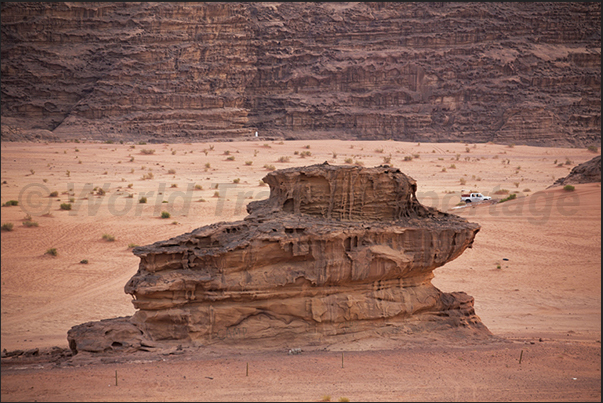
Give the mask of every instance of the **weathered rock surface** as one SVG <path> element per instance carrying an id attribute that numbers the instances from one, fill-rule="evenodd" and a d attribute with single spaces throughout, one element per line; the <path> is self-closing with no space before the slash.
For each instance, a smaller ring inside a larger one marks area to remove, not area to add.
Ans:
<path id="1" fill-rule="evenodd" d="M 601 183 L 601 157 L 600 155 L 590 160 L 578 165 L 571 170 L 569 174 L 565 177 L 557 179 L 549 188 L 559 186 L 564 186 L 570 184 L 593 183 Z"/>
<path id="2" fill-rule="evenodd" d="M 262 137 L 302 139 L 325 138 L 387 139 L 428 142 L 451 141 L 507 143 L 556 146 L 584 146 L 601 144 L 601 6 L 599 2 L 389 3 L 162 3 L 146 2 L 126 3 L 3 2 L 1 7 L 2 140 L 83 138 L 161 141 L 188 141 L 251 136 L 257 129 Z"/>
<path id="3" fill-rule="evenodd" d="M 275 346 L 295 342 L 315 345 L 334 341 L 380 336 L 395 337 L 400 334 L 461 329 L 471 336 L 489 337 L 490 333 L 475 314 L 473 298 L 462 292 L 443 293 L 431 284 L 433 270 L 456 258 L 473 243 L 479 225 L 420 204 L 415 197 L 417 183 L 398 169 L 385 166 L 370 168 L 351 166 L 333 166 L 325 164 L 285 169 L 269 173 L 264 180 L 271 190 L 269 199 L 249 203 L 247 217 L 242 221 L 216 223 L 170 239 L 134 249 L 133 253 L 141 258 L 138 272 L 125 285 L 125 292 L 132 295 L 137 312 L 119 323 L 119 331 L 111 331 L 111 322 L 102 325 L 86 324 L 74 327 L 68 334 L 73 351 L 104 351 L 150 346 L 160 342 L 190 342 L 206 345 L 218 342 Z"/>

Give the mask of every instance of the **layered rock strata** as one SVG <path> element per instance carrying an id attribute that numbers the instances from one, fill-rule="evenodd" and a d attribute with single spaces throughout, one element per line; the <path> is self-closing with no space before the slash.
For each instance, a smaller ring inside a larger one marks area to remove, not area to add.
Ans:
<path id="1" fill-rule="evenodd" d="M 134 249 L 133 253 L 141 258 L 138 272 L 125 285 L 125 292 L 132 295 L 137 312 L 130 318 L 120 318 L 118 331 L 110 332 L 111 324 L 90 323 L 74 327 L 68 337 L 73 350 L 101 351 L 124 348 L 144 349 L 159 342 L 178 341 L 205 345 L 217 342 L 277 346 L 293 342 L 316 344 L 367 337 L 399 335 L 405 333 L 464 329 L 468 334 L 486 337 L 490 334 L 473 310 L 473 298 L 462 292 L 443 293 L 431 284 L 434 269 L 456 258 L 473 243 L 479 225 L 420 204 L 415 197 L 417 183 L 398 169 L 385 166 L 370 168 L 351 166 L 333 166 L 324 164 L 271 172 L 263 179 L 270 187 L 270 198 L 248 204 L 249 215 L 242 221 L 216 223 L 170 239 Z"/>
<path id="2" fill-rule="evenodd" d="M 506 143 L 555 146 L 587 146 L 601 143 L 601 6 L 599 2 L 479 2 L 383 2 L 197 3 L 41 2 L 35 3 L 3 2 L 1 6 L 2 38 L 2 140 L 75 138 L 183 142 L 251 136 L 258 130 L 261 136 L 297 139 L 340 138 L 435 142 L 449 141 Z"/>

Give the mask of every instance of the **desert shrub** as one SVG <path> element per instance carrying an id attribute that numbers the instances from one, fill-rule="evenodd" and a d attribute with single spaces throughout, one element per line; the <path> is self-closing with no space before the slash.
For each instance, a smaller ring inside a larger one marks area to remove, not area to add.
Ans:
<path id="1" fill-rule="evenodd" d="M 12 223 L 3 223 L 1 229 L 4 231 L 12 231 L 14 227 L 14 224 Z"/>
<path id="2" fill-rule="evenodd" d="M 391 158 L 391 154 L 390 156 L 384 157 L 383 156 L 383 160 L 384 164 L 390 164 L 392 156 Z"/>
<path id="3" fill-rule="evenodd" d="M 176 174 L 176 170 L 174 169 L 169 169 L 168 172 L 168 174 Z"/>
<path id="4" fill-rule="evenodd" d="M 345 397 L 341 397 L 337 400 L 340 402 L 349 402 L 349 398 Z"/>
<path id="5" fill-rule="evenodd" d="M 517 194 L 513 193 L 511 194 L 507 197 L 503 199 L 502 199 L 498 202 L 501 203 L 507 201 L 512 200 L 516 198 Z"/>
<path id="6" fill-rule="evenodd" d="M 384 151 L 384 149 L 382 148 L 378 149 L 373 150 L 377 153 L 383 153 Z"/>
<path id="7" fill-rule="evenodd" d="M 235 156 L 229 156 L 225 159 L 228 161 L 233 161 L 235 160 Z"/>
<path id="8" fill-rule="evenodd" d="M 337 157 L 337 153 L 336 152 L 332 152 L 332 156 L 335 160 Z"/>
<path id="9" fill-rule="evenodd" d="M 283 163 L 288 162 L 290 161 L 290 157 L 286 156 L 281 156 L 280 158 L 279 156 L 278 162 L 279 162 Z"/>
<path id="10" fill-rule="evenodd" d="M 7 202 L 2 205 L 4 206 L 16 206 L 18 205 L 18 201 L 16 200 L 11 200 L 7 201 Z"/>
<path id="11" fill-rule="evenodd" d="M 310 149 L 310 145 L 305 145 L 304 148 L 306 149 Z"/>
<path id="12" fill-rule="evenodd" d="M 587 147 L 587 150 L 593 152 L 598 152 L 598 147 L 594 145 L 591 145 Z"/>
<path id="13" fill-rule="evenodd" d="M 574 191 L 575 189 L 575 187 L 571 185 L 566 185 L 562 188 L 566 191 Z"/>
<path id="14" fill-rule="evenodd" d="M 131 184 L 130 182 L 127 186 L 128 188 L 132 188 L 133 186 L 132 182 Z"/>
<path id="15" fill-rule="evenodd" d="M 365 164 L 362 161 L 356 160 L 354 161 L 354 165 L 358 166 L 362 166 Z"/>
<path id="16" fill-rule="evenodd" d="M 454 169 L 456 169 L 456 165 L 455 164 L 451 164 L 449 168 Z"/>
<path id="17" fill-rule="evenodd" d="M 129 243 L 128 246 L 129 250 L 130 249 L 140 246 L 134 243 Z"/>
<path id="18" fill-rule="evenodd" d="M 111 242 L 115 241 L 115 237 L 113 235 L 109 234 L 103 234 L 102 237 L 102 239 L 106 241 Z"/>
<path id="19" fill-rule="evenodd" d="M 57 256 L 58 254 L 58 252 L 56 248 L 50 248 L 44 253 L 52 256 Z"/>
<path id="20" fill-rule="evenodd" d="M 324 395 L 321 400 L 321 401 L 325 402 L 329 402 L 331 400 L 331 396 L 329 395 Z"/>
<path id="21" fill-rule="evenodd" d="M 96 194 L 100 196 L 102 196 L 106 194 L 106 191 L 104 189 L 100 188 L 98 188 Z"/>
<path id="22" fill-rule="evenodd" d="M 143 196 L 143 198 L 142 196 L 139 200 L 139 203 L 147 203 L 147 198 Z"/>
<path id="23" fill-rule="evenodd" d="M 237 184 L 240 183 L 240 178 L 237 178 L 233 180 L 233 183 Z"/>
<path id="24" fill-rule="evenodd" d="M 154 178 L 154 176 L 152 172 L 148 172 L 148 173 L 143 175 L 141 178 L 143 180 L 147 180 L 147 179 L 149 180 Z"/>
<path id="25" fill-rule="evenodd" d="M 202 185 L 196 184 L 195 183 L 194 189 L 197 190 L 203 190 L 203 189 Z"/>
<path id="26" fill-rule="evenodd" d="M 80 262 L 80 264 L 87 264 L 89 263 L 87 259 L 82 259 Z"/>
<path id="27" fill-rule="evenodd" d="M 351 158 L 347 158 L 343 161 L 347 164 L 351 164 L 353 163 L 353 159 Z"/>
<path id="28" fill-rule="evenodd" d="M 253 163 L 253 161 L 245 161 L 245 165 L 247 166 L 251 166 Z"/>
<path id="29" fill-rule="evenodd" d="M 161 216 L 162 219 L 166 219 L 171 217 L 170 213 L 166 211 L 162 211 Z"/>
<path id="30" fill-rule="evenodd" d="M 155 153 L 155 149 L 141 149 L 141 153 L 146 155 L 150 155 Z"/>
<path id="31" fill-rule="evenodd" d="M 466 180 L 465 179 L 461 177 L 459 180 L 460 185 L 464 185 L 466 184 Z"/>
<path id="32" fill-rule="evenodd" d="M 300 157 L 303 158 L 311 156 L 311 152 L 309 151 L 303 151 L 300 153 Z"/>
<path id="33" fill-rule="evenodd" d="M 531 192 L 531 189 L 527 188 L 523 189 L 523 192 Z"/>
<path id="34" fill-rule="evenodd" d="M 29 220 L 23 222 L 23 225 L 27 227 L 37 227 L 39 226 L 38 222 L 33 221 Z"/>
<path id="35" fill-rule="evenodd" d="M 275 166 L 270 164 L 266 164 L 265 166 L 264 164 L 264 168 L 270 171 L 274 171 L 276 168 Z"/>
<path id="36" fill-rule="evenodd" d="M 219 197 L 220 196 L 219 191 L 215 191 L 213 195 L 213 197 Z"/>
<path id="37" fill-rule="evenodd" d="M 411 156 L 404 156 L 403 160 L 406 161 L 412 161 L 413 157 Z"/>
<path id="38" fill-rule="evenodd" d="M 70 203 L 63 203 L 60 205 L 60 209 L 63 210 L 71 210 L 72 206 L 72 204 Z"/>
<path id="39" fill-rule="evenodd" d="M 500 189 L 494 192 L 495 195 L 500 194 L 508 194 L 509 192 L 509 190 L 505 189 Z"/>

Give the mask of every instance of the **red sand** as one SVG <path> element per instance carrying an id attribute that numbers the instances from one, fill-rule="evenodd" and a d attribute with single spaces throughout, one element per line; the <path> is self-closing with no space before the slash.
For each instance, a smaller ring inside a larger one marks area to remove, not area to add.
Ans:
<path id="1" fill-rule="evenodd" d="M 367 166 L 380 165 L 391 152 L 391 163 L 418 181 L 418 200 L 447 212 L 458 203 L 461 190 L 473 189 L 500 199 L 507 195 L 492 193 L 501 188 L 519 192 L 516 201 L 451 210 L 482 226 L 472 249 L 435 272 L 434 285 L 446 292 L 463 291 L 475 297 L 476 312 L 493 333 L 508 341 L 456 346 L 429 335 L 417 336 L 417 343 L 390 349 L 370 341 L 305 350 L 301 355 L 288 355 L 284 350 L 264 351 L 213 348 L 193 354 L 165 357 L 165 361 L 102 363 L 77 367 L 57 367 L 53 364 L 2 364 L 2 401 L 229 400 L 318 400 L 327 399 L 374 400 L 601 401 L 601 191 L 599 183 L 576 185 L 574 193 L 547 187 L 575 166 L 595 156 L 584 149 L 449 143 L 424 144 L 390 142 L 331 141 L 242 142 L 154 145 L 79 143 L 2 143 L 2 202 L 20 200 L 19 206 L 1 207 L 2 223 L 14 223 L 13 231 L 2 231 L 2 350 L 67 347 L 66 332 L 76 324 L 135 313 L 123 286 L 136 271 L 138 260 L 127 246 L 132 243 L 142 245 L 162 240 L 210 223 L 243 219 L 247 201 L 268 197 L 268 188 L 257 186 L 269 163 L 277 168 L 321 163 L 342 164 L 348 157 Z M 110 191 L 103 197 L 89 194 L 85 184 L 101 187 L 106 183 Z M 213 197 L 216 183 L 232 184 L 223 198 Z M 21 224 L 28 211 L 40 226 L 27 228 Z M 58 208 L 71 197 L 75 199 L 71 212 Z M 186 191 L 188 183 L 202 184 L 203 190 Z M 137 203 L 142 193 L 150 192 L 147 204 Z M 311 151 L 312 155 L 303 159 L 293 151 Z M 51 247 L 58 249 L 57 258 L 44 254 Z M 135 197 L 118 196 L 120 186 Z M 115 242 L 103 241 L 102 234 L 113 234 Z M 37 188 L 43 197 L 25 197 Z M 163 210 L 172 212 L 169 219 L 158 218 Z M 140 179 L 152 168 L 153 180 Z M 290 163 L 277 162 L 280 156 L 290 156 Z M 156 150 L 154 154 L 141 154 L 143 148 Z M 73 183 L 74 195 L 67 195 L 69 183 Z M 345 366 L 341 369 L 341 351 L 345 351 Z M 46 197 L 53 190 L 59 191 L 59 197 Z M 161 192 L 168 203 L 162 203 L 156 193 Z M 50 216 L 41 215 L 48 204 Z M 245 364 L 249 363 L 249 376 L 245 376 Z M 225 150 L 236 159 L 229 162 Z M 412 162 L 402 159 L 414 154 Z"/>

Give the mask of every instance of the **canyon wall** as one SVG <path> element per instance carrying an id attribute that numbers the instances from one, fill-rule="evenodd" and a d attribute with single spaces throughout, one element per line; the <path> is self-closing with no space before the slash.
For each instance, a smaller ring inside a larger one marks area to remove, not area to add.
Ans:
<path id="1" fill-rule="evenodd" d="M 521 145 L 578 146 L 601 145 L 601 6 L 598 2 L 584 3 L 328 3 L 1 3 L 2 36 L 2 140 L 87 138 L 103 140 L 196 141 L 253 137 L 256 130 L 262 138 L 308 139 L 327 138 L 437 142 L 448 141 L 513 143 Z"/>

